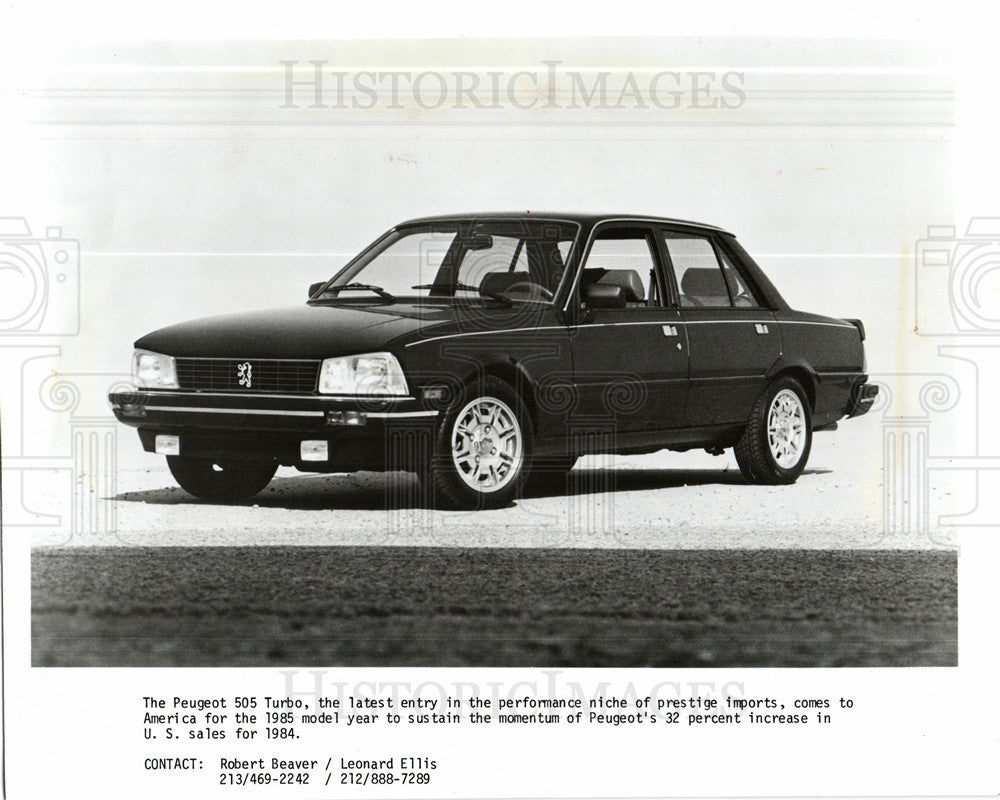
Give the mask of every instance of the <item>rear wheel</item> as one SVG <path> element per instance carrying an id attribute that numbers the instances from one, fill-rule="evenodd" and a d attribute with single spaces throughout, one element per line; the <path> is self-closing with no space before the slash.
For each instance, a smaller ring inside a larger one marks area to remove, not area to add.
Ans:
<path id="1" fill-rule="evenodd" d="M 506 383 L 489 375 L 477 386 L 468 386 L 462 397 L 445 416 L 437 433 L 429 476 L 436 497 L 443 505 L 459 508 L 494 508 L 507 505 L 520 491 L 530 459 L 532 440 L 531 421 L 526 409 L 513 389 Z"/>
<path id="2" fill-rule="evenodd" d="M 214 500 L 239 500 L 251 498 L 266 487 L 276 472 L 277 464 L 273 462 L 253 461 L 227 461 L 217 462 L 210 459 L 190 458 L 182 456 L 168 456 L 167 461 L 169 469 L 177 482 L 184 490 L 198 498 Z"/>
<path id="3" fill-rule="evenodd" d="M 801 385 L 792 377 L 782 377 L 775 380 L 759 398 L 754 405 L 746 430 L 735 447 L 736 459 L 745 478 L 751 483 L 764 484 L 789 484 L 795 482 L 804 470 L 811 448 L 811 422 L 809 405 Z"/>

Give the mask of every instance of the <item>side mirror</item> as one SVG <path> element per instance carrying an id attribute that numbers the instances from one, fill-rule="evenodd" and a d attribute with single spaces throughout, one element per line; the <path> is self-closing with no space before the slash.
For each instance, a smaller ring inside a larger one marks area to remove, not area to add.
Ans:
<path id="1" fill-rule="evenodd" d="M 595 309 L 601 308 L 608 309 L 622 309 L 627 307 L 625 289 L 622 285 L 610 284 L 591 283 L 584 286 L 584 300 L 588 308 Z"/>
<path id="2" fill-rule="evenodd" d="M 322 281 L 315 283 L 311 284 L 308 291 L 308 298 L 310 298 L 324 286 L 328 281 Z"/>

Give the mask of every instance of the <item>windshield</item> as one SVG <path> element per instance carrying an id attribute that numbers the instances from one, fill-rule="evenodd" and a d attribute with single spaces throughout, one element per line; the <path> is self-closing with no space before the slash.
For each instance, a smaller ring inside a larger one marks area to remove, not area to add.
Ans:
<path id="1" fill-rule="evenodd" d="M 563 278 L 570 248 L 578 232 L 577 224 L 539 219 L 535 220 L 499 220 L 436 222 L 432 225 L 406 226 L 391 232 L 340 273 L 316 299 L 344 298 L 358 292 L 380 293 L 393 299 L 418 297 L 435 298 L 476 295 L 510 304 L 514 302 L 551 303 Z"/>

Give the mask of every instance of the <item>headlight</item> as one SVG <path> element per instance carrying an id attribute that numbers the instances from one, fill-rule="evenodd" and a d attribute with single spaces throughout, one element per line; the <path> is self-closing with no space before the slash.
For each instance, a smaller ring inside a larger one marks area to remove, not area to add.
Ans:
<path id="1" fill-rule="evenodd" d="M 319 392 L 323 394 L 368 395 L 405 395 L 409 391 L 401 367 L 395 357 L 388 353 L 370 353 L 365 354 L 324 360 L 321 367 L 319 382 Z"/>
<path id="2" fill-rule="evenodd" d="M 136 350 L 133 356 L 132 373 L 135 384 L 140 388 L 162 389 L 167 388 L 179 388 L 177 380 L 176 363 L 173 357 L 143 350 Z"/>

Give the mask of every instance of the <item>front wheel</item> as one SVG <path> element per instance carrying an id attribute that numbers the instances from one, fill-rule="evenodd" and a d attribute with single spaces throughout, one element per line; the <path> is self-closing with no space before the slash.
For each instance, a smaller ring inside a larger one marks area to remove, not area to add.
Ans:
<path id="1" fill-rule="evenodd" d="M 748 482 L 759 484 L 793 484 L 804 470 L 811 448 L 812 431 L 809 405 L 801 385 L 792 377 L 783 377 L 775 380 L 754 404 L 746 430 L 735 447 L 735 455 L 741 471 Z"/>
<path id="2" fill-rule="evenodd" d="M 529 464 L 532 442 L 532 430 L 530 418 L 524 405 L 511 387 L 499 379 L 489 376 L 477 386 L 469 385 L 456 405 L 445 415 L 437 434 L 429 477 L 436 497 L 443 505 L 455 508 L 496 508 L 509 504 L 519 492 Z"/>
<path id="3" fill-rule="evenodd" d="M 263 490 L 274 476 L 277 466 L 276 462 L 250 461 L 230 461 L 216 462 L 211 459 L 190 458 L 181 456 L 167 456 L 168 466 L 177 483 L 186 491 L 196 497 L 209 500 L 242 500 L 249 499 Z"/>

